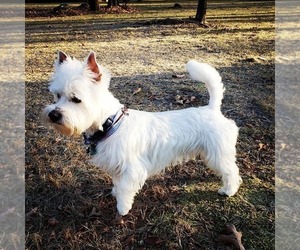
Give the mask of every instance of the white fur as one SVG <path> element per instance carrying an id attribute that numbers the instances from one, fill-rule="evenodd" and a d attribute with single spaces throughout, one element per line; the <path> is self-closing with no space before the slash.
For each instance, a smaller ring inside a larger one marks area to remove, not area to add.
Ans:
<path id="1" fill-rule="evenodd" d="M 192 79 L 205 83 L 210 95 L 209 105 L 203 107 L 156 113 L 140 111 L 129 109 L 118 130 L 108 138 L 97 145 L 97 154 L 93 157 L 92 162 L 111 175 L 114 185 L 113 193 L 117 200 L 117 208 L 120 215 L 126 215 L 132 207 L 134 197 L 144 184 L 148 177 L 161 171 L 170 165 L 180 163 L 200 155 L 209 167 L 222 177 L 223 186 L 218 193 L 231 196 L 236 193 L 241 182 L 238 168 L 235 163 L 236 147 L 235 149 L 238 133 L 238 129 L 235 122 L 223 116 L 220 110 L 224 90 L 220 75 L 212 66 L 192 60 L 187 63 L 186 67 Z M 108 72 L 99 65 L 99 69 L 103 76 L 100 82 L 96 82 L 92 79 L 93 75 L 87 66 L 86 61 L 82 63 L 69 57 L 61 66 L 56 63 L 56 68 L 50 88 L 53 93 L 60 93 L 61 97 L 56 103 L 46 107 L 43 113 L 43 119 L 61 132 L 73 131 L 68 135 L 79 134 L 85 131 L 89 134 L 93 134 L 96 130 L 101 129 L 104 122 L 109 116 L 116 113 L 122 106 L 118 100 L 109 92 L 108 88 L 110 77 Z M 52 123 L 48 116 L 52 109 L 59 109 L 63 116 L 61 124 Z M 80 97 L 83 102 L 78 104 L 70 102 L 70 97 L 74 94 Z"/>

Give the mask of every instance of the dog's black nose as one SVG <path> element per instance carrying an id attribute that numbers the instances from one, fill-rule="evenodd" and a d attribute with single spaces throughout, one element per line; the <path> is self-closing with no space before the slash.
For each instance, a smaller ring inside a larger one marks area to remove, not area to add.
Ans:
<path id="1" fill-rule="evenodd" d="M 52 110 L 48 115 L 52 122 L 56 123 L 60 120 L 62 116 L 60 112 L 56 110 Z"/>

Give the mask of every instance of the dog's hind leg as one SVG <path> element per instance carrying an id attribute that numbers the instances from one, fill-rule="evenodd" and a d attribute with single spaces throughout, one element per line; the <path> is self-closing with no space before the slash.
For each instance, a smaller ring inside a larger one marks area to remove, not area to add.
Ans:
<path id="1" fill-rule="evenodd" d="M 222 195 L 232 196 L 238 191 L 239 187 L 242 182 L 242 180 L 239 174 L 239 170 L 235 162 L 236 161 L 235 154 L 235 148 L 233 145 L 232 147 L 228 146 L 227 148 L 223 147 L 219 149 L 217 144 L 215 147 L 210 147 L 211 149 L 209 154 L 203 155 L 209 168 L 217 174 L 222 177 L 223 186 L 217 192 Z"/>
<path id="2" fill-rule="evenodd" d="M 240 177 L 238 168 L 234 162 L 229 165 L 221 168 L 220 171 L 219 171 L 222 177 L 223 186 L 218 191 L 219 194 L 223 195 L 232 196 L 237 192 L 242 181 L 241 177 Z"/>

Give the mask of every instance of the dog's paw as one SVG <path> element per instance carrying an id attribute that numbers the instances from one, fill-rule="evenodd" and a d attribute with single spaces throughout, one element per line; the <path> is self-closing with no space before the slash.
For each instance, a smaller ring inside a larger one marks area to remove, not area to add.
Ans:
<path id="1" fill-rule="evenodd" d="M 232 196 L 237 192 L 237 190 L 227 189 L 223 187 L 218 190 L 218 194 L 225 196 L 231 197 Z"/>
<path id="2" fill-rule="evenodd" d="M 227 184 L 223 186 L 223 187 L 218 190 L 218 193 L 221 195 L 225 195 L 229 197 L 230 197 L 236 194 L 239 189 L 239 188 L 242 183 L 243 182 L 241 177 L 238 177 L 235 182 L 225 183 Z"/>

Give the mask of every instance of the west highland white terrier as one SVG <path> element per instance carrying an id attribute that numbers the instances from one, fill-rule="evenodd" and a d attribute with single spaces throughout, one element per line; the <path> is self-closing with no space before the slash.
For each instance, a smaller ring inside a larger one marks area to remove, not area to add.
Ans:
<path id="1" fill-rule="evenodd" d="M 206 84 L 210 97 L 209 105 L 201 107 L 194 107 L 181 110 L 162 112 L 147 112 L 125 108 L 113 95 L 109 90 L 110 74 L 105 68 L 97 63 L 95 53 L 91 52 L 83 62 L 69 56 L 62 52 L 58 52 L 58 57 L 54 65 L 55 69 L 49 89 L 54 95 L 55 103 L 46 107 L 42 114 L 43 120 L 62 133 L 69 136 L 84 134 L 85 142 L 89 147 L 89 152 L 92 156 L 92 162 L 111 175 L 114 186 L 111 193 L 116 197 L 118 214 L 122 216 L 128 214 L 131 208 L 136 194 L 143 186 L 148 177 L 160 172 L 170 165 L 181 163 L 200 155 L 209 168 L 222 177 L 223 185 L 218 191 L 222 195 L 233 196 L 238 190 L 241 180 L 236 162 L 236 145 L 238 134 L 238 129 L 234 121 L 227 118 L 221 113 L 220 108 L 224 90 L 220 75 L 212 66 L 192 60 L 185 65 L 192 79 Z"/>

